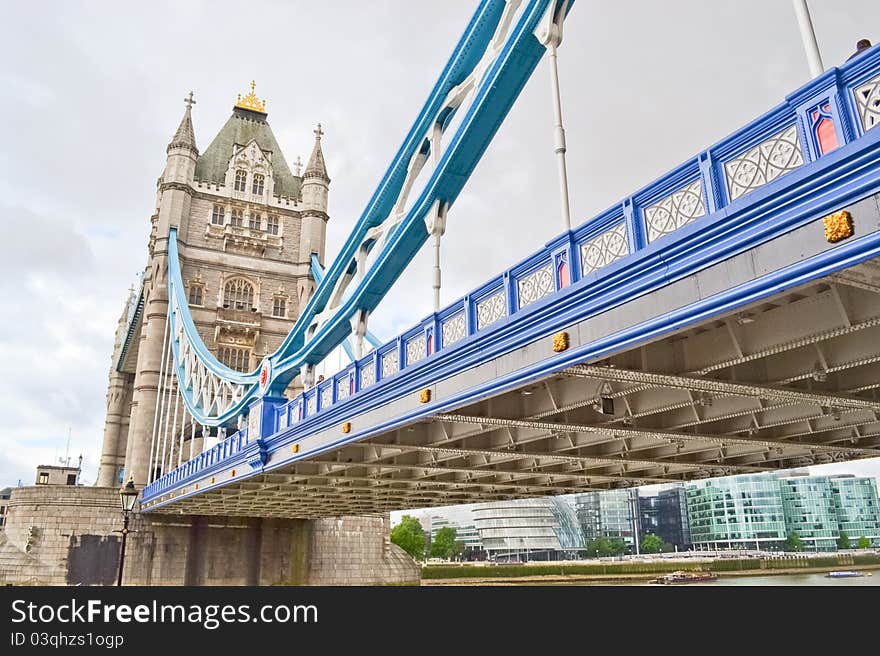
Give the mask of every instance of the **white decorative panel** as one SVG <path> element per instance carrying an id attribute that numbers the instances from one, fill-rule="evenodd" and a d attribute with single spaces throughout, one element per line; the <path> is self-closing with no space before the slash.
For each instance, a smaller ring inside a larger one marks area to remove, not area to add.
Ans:
<path id="1" fill-rule="evenodd" d="M 279 431 L 287 428 L 288 424 L 288 419 L 289 411 L 285 408 L 278 416 Z"/>
<path id="2" fill-rule="evenodd" d="M 861 119 L 863 130 L 866 131 L 880 124 L 880 74 L 853 91 L 859 115 Z"/>
<path id="3" fill-rule="evenodd" d="M 549 261 L 546 265 L 521 278 L 517 281 L 518 299 L 518 306 L 522 308 L 543 298 L 549 294 L 555 291 L 555 284 L 553 274 L 552 264 Z"/>
<path id="4" fill-rule="evenodd" d="M 477 303 L 477 329 L 479 330 L 495 322 L 504 316 L 506 312 L 504 293 L 503 289 Z"/>
<path id="5" fill-rule="evenodd" d="M 629 254 L 629 248 L 625 224 L 622 222 L 581 245 L 580 249 L 581 255 L 581 275 L 585 276 Z"/>
<path id="6" fill-rule="evenodd" d="M 332 387 L 328 386 L 321 390 L 321 405 L 322 409 L 329 407 L 332 403 Z"/>
<path id="7" fill-rule="evenodd" d="M 694 220 L 706 214 L 702 191 L 702 184 L 699 179 L 677 190 L 645 209 L 644 214 L 647 231 L 647 238 L 649 242 L 671 233 Z"/>
<path id="8" fill-rule="evenodd" d="M 360 385 L 361 389 L 365 388 L 371 385 L 375 382 L 375 366 L 372 361 L 361 368 L 360 373 Z"/>
<path id="9" fill-rule="evenodd" d="M 804 159 L 796 125 L 792 125 L 739 156 L 725 163 L 724 167 L 730 201 L 734 200 L 803 165 Z"/>
<path id="10" fill-rule="evenodd" d="M 337 387 L 337 400 L 340 401 L 345 399 L 349 397 L 350 393 L 350 381 L 349 377 L 344 377 L 336 381 Z"/>
<path id="11" fill-rule="evenodd" d="M 461 340 L 466 336 L 466 325 L 464 311 L 447 319 L 443 322 L 441 327 L 442 337 L 442 343 L 444 348 Z"/>
<path id="12" fill-rule="evenodd" d="M 399 370 L 399 359 L 397 349 L 390 350 L 381 356 L 382 368 L 382 377 L 384 378 L 393 374 Z"/>
<path id="13" fill-rule="evenodd" d="M 407 365 L 420 361 L 426 357 L 426 339 L 424 334 L 423 334 L 409 340 L 406 344 L 406 361 Z"/>
<path id="14" fill-rule="evenodd" d="M 307 399 L 306 416 L 310 416 L 314 415 L 316 411 L 316 406 L 317 398 L 314 394 Z"/>

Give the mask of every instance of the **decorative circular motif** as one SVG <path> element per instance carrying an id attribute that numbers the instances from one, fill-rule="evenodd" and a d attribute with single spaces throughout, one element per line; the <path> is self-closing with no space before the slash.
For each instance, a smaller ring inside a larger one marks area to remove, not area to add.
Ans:
<path id="1" fill-rule="evenodd" d="M 268 357 L 263 360 L 260 370 L 259 381 L 259 392 L 261 395 L 266 393 L 271 377 L 271 363 Z"/>

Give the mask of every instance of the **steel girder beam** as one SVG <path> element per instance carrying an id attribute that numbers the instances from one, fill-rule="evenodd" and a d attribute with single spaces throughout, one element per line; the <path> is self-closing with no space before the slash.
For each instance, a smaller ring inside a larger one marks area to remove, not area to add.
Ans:
<path id="1" fill-rule="evenodd" d="M 832 408 L 866 409 L 880 412 L 880 402 L 837 394 L 819 393 L 762 385 L 736 383 L 704 378 L 698 378 L 590 365 L 576 365 L 565 371 L 568 375 L 601 380 L 650 385 L 654 387 L 670 388 L 731 396 L 802 403 Z"/>
<path id="2" fill-rule="evenodd" d="M 529 427 L 577 433 L 600 433 L 613 434 L 616 438 L 639 437 L 652 437 L 664 440 L 689 441 L 701 441 L 714 443 L 720 446 L 735 445 L 753 445 L 771 448 L 787 447 L 818 451 L 834 451 L 867 457 L 880 456 L 880 449 L 853 447 L 845 448 L 822 444 L 791 442 L 781 442 L 759 439 L 714 435 L 621 427 L 611 428 L 582 424 L 548 423 L 523 420 L 451 414 L 438 414 L 433 417 L 441 421 L 498 426 L 503 425 Z"/>

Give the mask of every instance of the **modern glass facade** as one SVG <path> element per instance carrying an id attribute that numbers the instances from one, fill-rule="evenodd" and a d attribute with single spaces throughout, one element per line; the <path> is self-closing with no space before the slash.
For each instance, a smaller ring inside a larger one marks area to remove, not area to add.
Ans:
<path id="1" fill-rule="evenodd" d="M 474 523 L 484 548 L 494 560 L 528 560 L 553 558 L 568 550 L 573 551 L 583 547 L 583 537 L 575 515 L 570 506 L 565 500 L 553 497 L 527 499 L 479 504 L 473 507 Z"/>
<path id="2" fill-rule="evenodd" d="M 639 534 L 639 501 L 637 488 L 584 493 L 575 496 L 575 503 L 577 518 L 586 541 L 602 537 L 620 537 L 632 547 Z"/>
<path id="3" fill-rule="evenodd" d="M 780 481 L 774 476 L 759 474 L 709 479 L 689 484 L 687 490 L 687 510 L 692 542 L 695 546 L 713 549 L 720 548 L 763 548 L 782 545 L 786 536 L 782 494 Z"/>
<path id="4" fill-rule="evenodd" d="M 779 477 L 781 488 L 786 529 L 786 534 L 796 533 L 802 541 L 804 550 L 815 551 L 832 551 L 836 549 L 839 535 L 838 521 L 830 477 L 802 475 L 795 475 Z"/>
<path id="5" fill-rule="evenodd" d="M 880 507 L 876 483 L 876 479 L 864 477 L 846 476 L 834 476 L 829 479 L 833 496 L 839 531 L 846 533 L 851 540 L 854 547 L 859 537 L 867 537 L 875 547 L 880 545 Z"/>
<path id="6" fill-rule="evenodd" d="M 689 548 L 691 543 L 690 531 L 688 519 L 686 490 L 682 485 L 662 491 L 657 494 L 657 523 L 656 534 L 663 540 L 679 550 L 685 550 Z"/>
<path id="7" fill-rule="evenodd" d="M 437 533 L 441 528 L 450 527 L 456 531 L 456 539 L 464 544 L 465 552 L 474 552 L 483 550 L 482 540 L 475 526 L 473 510 L 473 505 L 464 505 L 430 510 L 430 534 L 432 544 Z"/>

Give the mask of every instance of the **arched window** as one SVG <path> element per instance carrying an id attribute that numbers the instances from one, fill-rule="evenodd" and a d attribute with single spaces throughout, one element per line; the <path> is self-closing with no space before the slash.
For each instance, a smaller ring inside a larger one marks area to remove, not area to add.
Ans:
<path id="1" fill-rule="evenodd" d="M 252 184 L 252 194 L 255 195 L 262 196 L 264 189 L 264 176 L 261 174 L 254 174 Z"/>
<path id="2" fill-rule="evenodd" d="M 211 220 L 212 224 L 219 225 L 223 225 L 225 222 L 225 208 L 221 205 L 216 205 L 216 203 L 213 207 Z"/>
<path id="3" fill-rule="evenodd" d="M 250 369 L 250 349 L 223 346 L 218 349 L 218 360 L 222 363 L 230 368 L 240 372 L 248 372 Z"/>
<path id="4" fill-rule="evenodd" d="M 279 219 L 277 215 L 269 214 L 267 220 L 267 232 L 272 235 L 279 235 Z"/>
<path id="5" fill-rule="evenodd" d="M 252 230 L 261 230 L 262 215 L 258 212 L 251 210 L 249 214 L 249 228 Z"/>
<path id="6" fill-rule="evenodd" d="M 275 296 L 273 299 L 273 307 L 272 316 L 281 318 L 285 317 L 286 313 L 286 297 L 280 296 Z"/>
<path id="7" fill-rule="evenodd" d="M 246 190 L 247 172 L 244 170 L 236 170 L 235 175 L 234 190 L 240 192 L 245 192 Z"/>
<path id="8" fill-rule="evenodd" d="M 233 209 L 231 213 L 231 225 L 238 227 L 243 227 L 243 211 L 240 209 Z"/>
<path id="9" fill-rule="evenodd" d="M 203 306 L 204 290 L 202 285 L 197 283 L 192 283 L 189 289 L 189 305 L 196 306 Z"/>
<path id="10" fill-rule="evenodd" d="M 229 308 L 243 310 L 250 310 L 253 306 L 253 287 L 248 281 L 241 279 L 234 279 L 227 282 L 224 287 L 224 308 Z"/>

